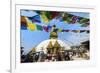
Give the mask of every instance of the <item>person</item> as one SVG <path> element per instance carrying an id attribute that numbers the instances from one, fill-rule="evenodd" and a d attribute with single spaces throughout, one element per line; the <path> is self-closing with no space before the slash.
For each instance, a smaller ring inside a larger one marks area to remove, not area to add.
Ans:
<path id="1" fill-rule="evenodd" d="M 52 61 L 56 61 L 56 59 L 55 54 L 52 54 Z"/>
<path id="2" fill-rule="evenodd" d="M 62 61 L 61 56 L 59 52 L 57 55 L 57 61 L 61 61 L 61 59 Z"/>
<path id="3" fill-rule="evenodd" d="M 73 52 L 69 52 L 70 61 L 71 59 L 72 61 L 72 58 Z"/>
<path id="4" fill-rule="evenodd" d="M 65 55 L 65 60 L 70 60 L 69 53 L 70 52 L 66 52 Z"/>
<path id="5" fill-rule="evenodd" d="M 35 62 L 37 62 L 39 58 L 38 52 L 37 54 L 36 52 L 35 58 Z"/>
<path id="6" fill-rule="evenodd" d="M 44 53 L 45 52 L 41 51 L 39 53 L 39 60 L 37 61 L 43 62 L 44 60 Z"/>
<path id="7" fill-rule="evenodd" d="M 51 62 L 52 58 L 51 54 L 47 54 L 47 58 L 49 62 L 50 60 Z"/>

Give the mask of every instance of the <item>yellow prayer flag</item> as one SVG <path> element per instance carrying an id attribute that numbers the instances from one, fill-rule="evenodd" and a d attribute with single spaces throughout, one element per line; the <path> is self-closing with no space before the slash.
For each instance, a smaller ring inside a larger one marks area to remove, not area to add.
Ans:
<path id="1" fill-rule="evenodd" d="M 62 32 L 62 28 L 60 28 L 59 27 L 58 32 Z"/>
<path id="2" fill-rule="evenodd" d="M 48 22 L 48 18 L 46 16 L 44 12 L 43 13 L 42 11 L 41 16 L 43 22 Z"/>
<path id="3" fill-rule="evenodd" d="M 28 18 L 26 18 L 27 22 L 28 29 L 32 31 L 35 31 L 36 29 L 36 25 L 30 21 L 29 22 Z"/>
<path id="4" fill-rule="evenodd" d="M 28 29 L 32 31 L 36 30 L 36 25 L 32 23 L 28 22 Z"/>

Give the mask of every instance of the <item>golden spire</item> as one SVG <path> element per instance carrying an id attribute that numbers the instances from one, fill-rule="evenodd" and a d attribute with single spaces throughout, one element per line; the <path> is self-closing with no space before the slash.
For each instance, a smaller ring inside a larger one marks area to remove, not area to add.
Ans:
<path id="1" fill-rule="evenodd" d="M 50 33 L 50 39 L 57 39 L 58 37 L 57 31 L 55 31 L 56 27 L 56 25 L 53 25 L 52 30 Z"/>

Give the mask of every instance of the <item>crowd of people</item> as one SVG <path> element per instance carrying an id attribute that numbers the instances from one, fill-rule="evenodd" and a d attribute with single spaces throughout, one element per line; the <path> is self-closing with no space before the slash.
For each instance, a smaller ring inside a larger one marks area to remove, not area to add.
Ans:
<path id="1" fill-rule="evenodd" d="M 25 59 L 24 57 L 24 62 L 44 62 L 57 61 L 65 61 L 72 60 L 71 56 L 73 55 L 72 52 L 67 52 L 54 54 L 48 53 L 49 54 L 44 54 L 44 52 L 40 51 L 42 52 L 37 52 L 30 55 L 31 54 L 26 55 Z"/>
<path id="2" fill-rule="evenodd" d="M 43 51 L 32 53 L 34 54 L 28 54 L 23 57 L 22 62 L 25 62 L 23 63 L 28 62 L 48 62 L 61 61 L 70 61 L 74 60 L 74 58 L 76 55 L 78 59 L 79 58 L 89 59 L 89 56 L 85 53 L 87 53 L 87 51 L 83 51 L 79 50 L 75 51 L 77 50 L 72 51 L 74 50 L 69 50 L 71 51 L 67 51 L 56 53 L 58 54 L 53 54 L 49 53 L 45 54 L 44 53 Z"/>

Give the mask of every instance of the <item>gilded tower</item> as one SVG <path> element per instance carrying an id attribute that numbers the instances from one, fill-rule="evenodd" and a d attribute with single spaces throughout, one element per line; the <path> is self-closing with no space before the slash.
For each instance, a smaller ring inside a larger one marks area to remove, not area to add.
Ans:
<path id="1" fill-rule="evenodd" d="M 56 27 L 56 25 L 53 25 L 52 29 L 50 33 L 50 39 L 56 40 L 55 41 L 53 46 L 52 41 L 50 41 L 47 47 L 47 53 L 57 54 L 59 51 L 61 47 L 57 40 L 58 39 L 58 35 Z"/>
<path id="2" fill-rule="evenodd" d="M 50 39 L 57 39 L 58 37 L 57 30 L 56 32 L 57 28 L 56 30 L 56 25 L 53 25 L 52 29 L 50 33 Z"/>

